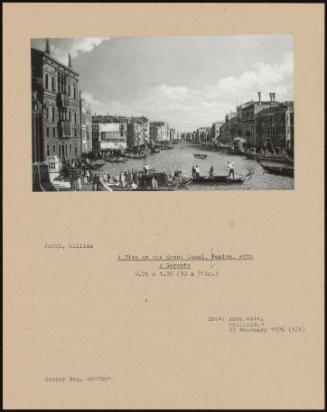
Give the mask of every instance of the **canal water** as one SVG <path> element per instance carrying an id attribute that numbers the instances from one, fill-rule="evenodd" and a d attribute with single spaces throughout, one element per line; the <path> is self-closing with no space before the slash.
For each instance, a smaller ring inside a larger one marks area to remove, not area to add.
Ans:
<path id="1" fill-rule="evenodd" d="M 207 190 L 288 190 L 294 188 L 294 179 L 290 177 L 279 176 L 270 174 L 264 171 L 259 164 L 255 160 L 246 158 L 242 156 L 215 151 L 210 151 L 203 149 L 199 146 L 185 142 L 174 145 L 174 149 L 168 150 L 163 150 L 159 153 L 153 154 L 149 154 L 146 159 L 129 159 L 126 163 L 114 164 L 107 162 L 102 166 L 100 170 L 114 176 L 118 175 L 121 171 L 142 170 L 145 164 L 157 171 L 173 172 L 180 169 L 184 175 L 192 177 L 192 166 L 199 165 L 201 175 L 208 175 L 210 167 L 213 166 L 215 171 L 215 175 L 227 175 L 227 161 L 234 161 L 235 177 L 243 176 L 252 171 L 253 173 L 250 178 L 242 184 L 222 185 L 201 185 L 191 184 L 185 190 L 200 191 Z M 194 157 L 194 153 L 208 154 L 207 159 L 198 159 Z"/>

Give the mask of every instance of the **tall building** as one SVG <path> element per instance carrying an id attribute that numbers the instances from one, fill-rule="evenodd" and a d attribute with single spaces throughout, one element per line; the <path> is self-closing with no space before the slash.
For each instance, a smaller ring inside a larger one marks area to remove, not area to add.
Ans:
<path id="1" fill-rule="evenodd" d="M 270 149 L 278 147 L 286 150 L 291 153 L 293 152 L 294 140 L 294 107 L 293 102 L 283 102 L 264 109 L 257 114 L 256 119 L 256 137 L 257 135 L 256 146 L 259 148 L 266 148 Z"/>
<path id="2" fill-rule="evenodd" d="M 275 93 L 270 93 L 270 101 L 261 101 L 261 92 L 258 92 L 258 101 L 254 101 L 252 100 L 241 105 L 237 107 L 237 114 L 239 121 L 239 126 L 241 133 L 241 137 L 246 139 L 247 143 L 251 145 L 256 145 L 256 127 L 255 122 L 257 114 L 262 110 L 279 104 L 279 103 L 275 101 Z"/>
<path id="3" fill-rule="evenodd" d="M 207 127 L 202 127 L 197 129 L 196 140 L 199 142 L 205 142 L 205 143 L 209 142 L 211 134 L 211 128 Z"/>
<path id="4" fill-rule="evenodd" d="M 31 49 L 32 71 L 32 93 L 34 101 L 33 105 L 32 128 L 32 139 L 34 158 L 38 161 L 46 161 L 48 156 L 58 156 L 61 162 L 69 162 L 81 156 L 80 116 L 80 108 L 78 84 L 79 74 L 73 70 L 70 55 L 68 57 L 67 65 L 62 64 L 52 56 L 49 41 L 46 39 L 45 51 L 41 51 L 33 48 Z M 39 121 L 36 121 L 35 110 L 36 106 L 42 107 L 39 113 Z"/>
<path id="5" fill-rule="evenodd" d="M 222 143 L 227 143 L 228 141 L 228 136 L 227 132 L 226 125 L 225 123 L 222 123 L 219 129 L 219 138 L 218 140 Z"/>
<path id="6" fill-rule="evenodd" d="M 92 143 L 93 151 L 98 152 L 102 150 L 122 150 L 126 149 L 127 145 L 127 140 L 128 118 L 123 116 L 99 115 L 93 115 L 92 118 Z"/>
<path id="7" fill-rule="evenodd" d="M 219 138 L 220 132 L 220 128 L 223 123 L 224 122 L 219 121 L 213 122 L 210 132 L 210 137 L 212 141 L 217 141 Z"/>
<path id="8" fill-rule="evenodd" d="M 81 143 L 82 147 L 81 149 L 83 154 L 87 154 L 91 152 L 92 152 L 92 117 L 91 110 L 90 106 L 86 103 L 85 99 L 81 98 L 80 101 L 80 112 L 81 120 L 80 118 L 81 130 Z"/>
<path id="9" fill-rule="evenodd" d="M 146 145 L 149 141 L 149 121 L 146 117 L 142 116 L 140 117 L 133 117 L 129 119 L 127 133 L 127 147 L 134 147 Z"/>
<path id="10" fill-rule="evenodd" d="M 150 122 L 150 141 L 152 142 L 156 142 L 169 141 L 170 136 L 169 135 L 169 126 L 167 122 L 159 121 L 155 121 L 157 122 Z"/>
<path id="11" fill-rule="evenodd" d="M 225 139 L 226 143 L 232 143 L 235 138 L 240 137 L 241 137 L 242 132 L 240 123 L 240 119 L 237 113 L 238 112 L 232 112 L 225 115 Z"/>
<path id="12" fill-rule="evenodd" d="M 170 141 L 174 141 L 177 140 L 177 135 L 175 129 L 170 129 Z"/>
<path id="13" fill-rule="evenodd" d="M 36 162 L 40 162 L 44 160 L 44 153 L 43 130 L 43 109 L 41 104 L 37 97 L 37 92 L 35 91 L 32 95 L 32 159 L 33 163 Z"/>

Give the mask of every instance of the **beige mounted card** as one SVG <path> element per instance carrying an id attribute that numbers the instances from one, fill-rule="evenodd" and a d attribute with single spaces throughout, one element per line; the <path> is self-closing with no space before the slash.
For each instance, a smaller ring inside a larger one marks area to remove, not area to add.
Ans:
<path id="1" fill-rule="evenodd" d="M 323 240 L 324 206 L 324 9 L 322 5 L 296 4 L 8 4 L 4 5 L 4 401 L 5 409 L 131 409 L 135 408 L 322 409 L 324 405 L 324 263 Z"/>

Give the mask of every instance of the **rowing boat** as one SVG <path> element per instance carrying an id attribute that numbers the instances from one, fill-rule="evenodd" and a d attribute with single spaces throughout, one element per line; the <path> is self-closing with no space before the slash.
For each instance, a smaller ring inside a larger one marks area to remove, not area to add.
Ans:
<path id="1" fill-rule="evenodd" d="M 206 159 L 208 155 L 206 154 L 199 154 L 195 153 L 193 154 L 195 158 L 204 159 Z"/>

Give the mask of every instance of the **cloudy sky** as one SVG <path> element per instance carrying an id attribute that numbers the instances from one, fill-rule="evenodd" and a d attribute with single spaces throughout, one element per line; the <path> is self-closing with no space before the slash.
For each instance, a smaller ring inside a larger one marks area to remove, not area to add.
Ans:
<path id="1" fill-rule="evenodd" d="M 91 105 L 93 113 L 101 114 L 144 115 L 153 120 L 166 120 L 173 127 L 181 131 L 190 130 L 209 125 L 214 121 L 223 120 L 225 113 L 234 110 L 236 105 L 252 99 L 257 99 L 257 91 L 262 91 L 262 99 L 269 100 L 268 92 L 276 92 L 276 101 L 293 100 L 293 37 L 284 35 L 248 35 L 244 36 L 215 36 L 144 38 L 140 37 L 128 38 L 94 38 L 50 39 L 51 54 L 66 65 L 71 52 L 73 68 L 80 74 L 80 88 Z M 32 39 L 32 46 L 44 51 L 45 39 Z"/>

